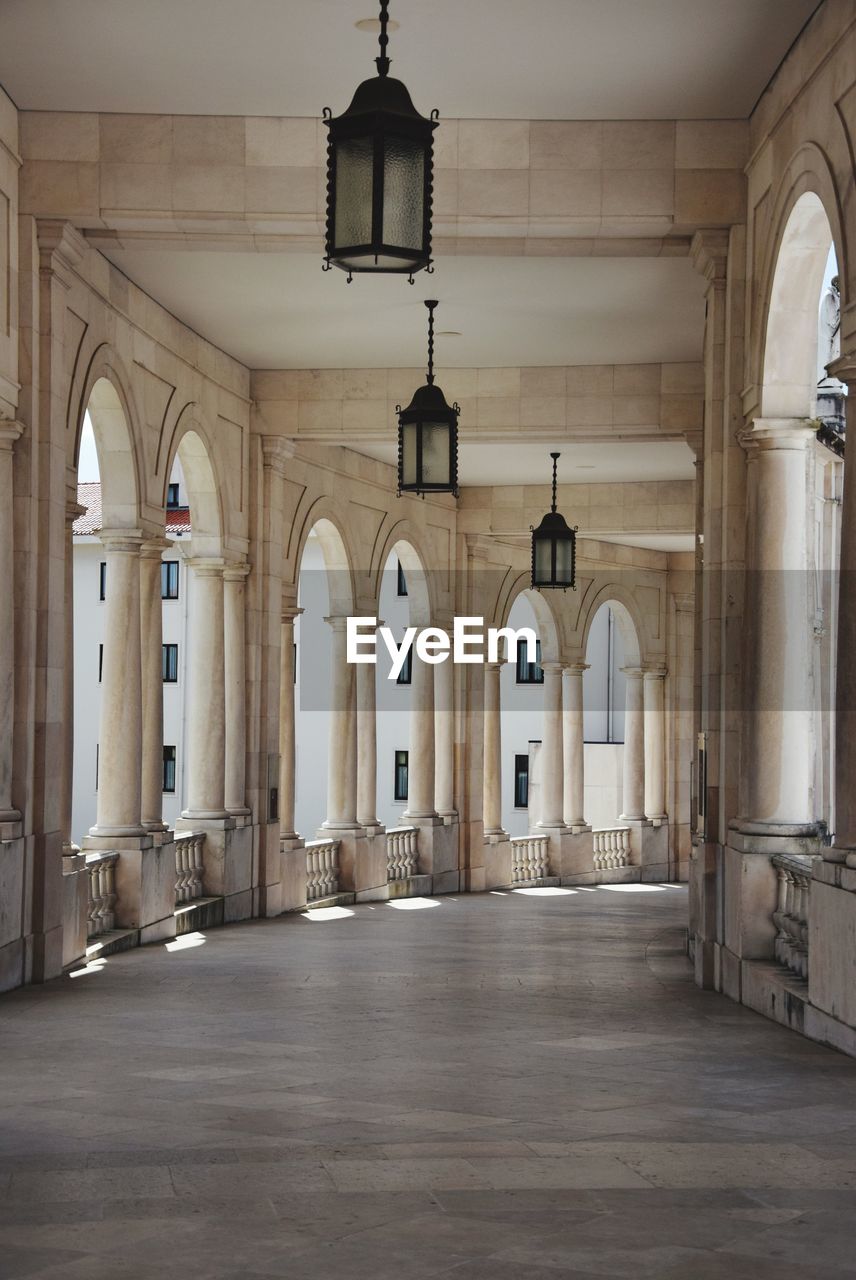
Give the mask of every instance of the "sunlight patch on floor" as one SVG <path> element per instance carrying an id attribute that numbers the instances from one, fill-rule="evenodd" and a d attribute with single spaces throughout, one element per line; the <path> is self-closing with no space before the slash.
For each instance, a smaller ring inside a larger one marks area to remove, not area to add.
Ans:
<path id="1" fill-rule="evenodd" d="M 397 910 L 417 910 L 430 908 L 442 905 L 438 900 L 421 897 L 413 897 L 405 899 L 392 900 L 387 903 L 388 906 Z"/>
<path id="2" fill-rule="evenodd" d="M 554 886 L 526 887 L 513 889 L 512 893 L 529 896 L 562 896 L 577 894 L 577 889 L 565 888 Z"/>
<path id="3" fill-rule="evenodd" d="M 302 914 L 304 918 L 313 922 L 324 922 L 341 919 L 354 916 L 355 912 L 348 908 L 337 906 L 323 908 L 309 909 Z"/>
<path id="4" fill-rule="evenodd" d="M 199 932 L 192 932 L 190 933 L 177 937 L 165 943 L 165 949 L 170 952 L 175 952 L 202 946 L 206 941 L 205 935 Z"/>

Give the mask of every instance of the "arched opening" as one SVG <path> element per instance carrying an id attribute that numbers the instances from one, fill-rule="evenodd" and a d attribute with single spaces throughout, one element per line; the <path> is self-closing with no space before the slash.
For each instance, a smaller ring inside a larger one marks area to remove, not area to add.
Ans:
<path id="1" fill-rule="evenodd" d="M 783 641 L 796 666 L 810 672 L 805 700 L 795 689 L 785 691 L 787 735 L 804 739 L 808 768 L 798 787 L 779 785 L 782 806 L 794 803 L 781 793 L 808 790 L 809 794 L 796 798 L 804 818 L 813 819 L 824 833 L 834 832 L 834 720 L 840 520 L 843 477 L 845 387 L 827 368 L 840 356 L 841 274 L 832 224 L 820 196 L 809 190 L 798 197 L 787 218 L 776 258 L 766 328 L 761 402 L 764 418 L 820 422 L 816 436 L 807 447 L 805 483 L 808 517 L 798 551 L 804 563 L 784 565 L 793 586 L 782 585 L 780 596 L 787 601 L 787 635 Z M 790 516 L 793 539 L 793 523 L 801 513 L 793 511 Z M 799 586 L 804 568 L 806 588 Z"/>
<path id="2" fill-rule="evenodd" d="M 102 538 L 102 531 L 136 530 L 139 526 L 136 466 L 132 433 L 123 396 L 105 375 L 96 378 L 83 405 L 75 436 L 73 468 L 78 506 L 67 551 L 66 592 L 72 622 L 67 634 L 65 723 L 67 738 L 67 757 L 63 782 L 63 836 L 68 844 L 80 845 L 96 823 L 99 787 L 103 782 L 101 739 L 103 682 L 107 639 L 107 605 L 110 589 L 108 558 Z"/>
<path id="3" fill-rule="evenodd" d="M 623 668 L 627 665 L 626 650 L 639 655 L 632 621 L 625 608 L 617 603 L 606 601 L 599 606 L 591 621 L 587 638 L 585 660 L 588 668 L 583 675 L 585 758 L 585 816 L 594 830 L 612 827 L 622 810 L 625 721 L 626 678 Z M 630 628 L 629 646 L 624 640 Z"/>
<path id="4" fill-rule="evenodd" d="M 417 659 L 411 646 L 398 674 L 392 678 L 393 661 L 387 647 L 379 641 L 376 674 L 377 810 L 381 822 L 393 828 L 405 823 L 410 790 L 410 753 L 413 669 Z M 420 555 L 409 541 L 399 540 L 393 545 L 382 571 L 378 596 L 378 616 L 400 646 L 408 627 L 422 628 L 430 623 L 431 609 L 426 573 Z"/>
<path id="5" fill-rule="evenodd" d="M 356 823 L 356 787 L 355 668 L 349 665 L 343 671 L 345 618 L 354 612 L 353 586 L 348 553 L 341 532 L 329 517 L 318 517 L 306 536 L 299 562 L 297 600 L 301 612 L 294 623 L 295 664 L 295 828 L 310 839 L 324 822 L 336 818 Z M 332 739 L 334 717 L 342 729 L 342 740 L 335 744 Z M 335 774 L 343 784 L 334 797 L 331 773 Z M 330 812 L 333 801 L 342 812 Z"/>
<path id="6" fill-rule="evenodd" d="M 513 836 L 523 836 L 536 828 L 541 816 L 540 797 L 541 778 L 540 759 L 543 740 L 544 696 L 544 674 L 542 662 L 558 660 L 558 636 L 555 621 L 542 593 L 526 588 L 520 590 L 512 600 L 503 625 L 516 631 L 526 628 L 535 632 L 537 642 L 535 660 L 531 661 L 526 644 L 519 644 L 515 658 L 504 661 L 500 674 L 500 705 L 502 750 L 501 771 L 502 827 Z"/>

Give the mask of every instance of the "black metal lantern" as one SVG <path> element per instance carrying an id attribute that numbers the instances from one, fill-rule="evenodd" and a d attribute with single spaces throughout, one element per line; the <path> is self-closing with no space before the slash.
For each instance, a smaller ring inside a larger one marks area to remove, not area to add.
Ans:
<path id="1" fill-rule="evenodd" d="M 390 60 L 386 57 L 388 12 L 388 0 L 381 0 L 378 75 L 360 84 L 346 113 L 334 118 L 328 107 L 323 112 L 328 129 L 327 208 L 325 270 L 334 265 L 347 272 L 349 283 L 355 272 L 404 273 L 413 281 L 413 273 L 431 267 L 431 219 L 433 171 L 433 134 L 438 122 L 435 110 L 428 119 L 419 115 L 403 82 L 388 76 Z"/>
<path id="2" fill-rule="evenodd" d="M 404 410 L 397 404 L 398 421 L 398 492 L 429 493 L 451 493 L 457 497 L 457 444 L 459 404 L 449 406 L 441 389 L 434 385 L 433 359 L 434 345 L 434 310 L 438 304 L 436 300 L 425 300 L 429 313 L 429 332 L 427 382 L 415 392 L 410 404 Z"/>
<path id="3" fill-rule="evenodd" d="M 532 529 L 532 587 L 538 589 L 576 589 L 575 571 L 577 526 L 570 528 L 561 513 L 557 512 L 557 464 L 560 454 L 553 451 L 552 503 L 550 512 L 545 515 L 537 529 Z"/>

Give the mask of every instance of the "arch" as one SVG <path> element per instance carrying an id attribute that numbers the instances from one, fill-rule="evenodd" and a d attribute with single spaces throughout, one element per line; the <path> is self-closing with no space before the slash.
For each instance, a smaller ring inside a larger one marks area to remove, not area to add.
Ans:
<path id="1" fill-rule="evenodd" d="M 136 412 L 123 366 L 111 348 L 104 344 L 95 350 L 88 366 L 79 398 L 73 404 L 69 421 L 72 439 L 72 467 L 77 471 L 84 418 L 88 410 L 94 434 L 101 486 L 102 527 L 106 529 L 137 529 L 140 523 L 140 468 L 136 443 L 139 438 Z"/>
<path id="2" fill-rule="evenodd" d="M 643 643 L 644 629 L 637 604 L 630 592 L 617 584 L 609 583 L 600 588 L 586 607 L 582 630 L 582 657 L 586 654 L 592 625 L 595 617 L 602 607 L 607 606 L 612 610 L 621 635 L 627 667 L 640 667 L 646 663 Z"/>
<path id="3" fill-rule="evenodd" d="M 193 555 L 218 558 L 223 554 L 224 532 L 224 518 L 222 504 L 222 490 L 215 472 L 210 437 L 196 411 L 196 405 L 188 404 L 180 413 L 174 429 L 161 488 L 161 505 L 166 506 L 167 487 L 176 458 L 180 462 L 189 499 Z"/>
<path id="4" fill-rule="evenodd" d="M 532 589 L 530 571 L 525 571 L 504 582 L 499 594 L 496 611 L 496 625 L 502 627 L 507 626 L 512 607 L 518 596 L 524 595 L 532 608 L 537 624 L 543 662 L 560 661 L 560 626 L 551 606 L 543 592 Z"/>
<path id="5" fill-rule="evenodd" d="M 766 264 L 760 362 L 761 415 L 770 418 L 813 418 L 816 408 L 818 309 L 830 244 L 834 245 L 840 273 L 844 308 L 848 277 L 842 219 L 833 176 L 827 160 L 820 149 L 810 144 L 802 147 L 789 165 L 773 219 L 774 234 Z"/>
<path id="6" fill-rule="evenodd" d="M 409 521 L 398 521 L 388 533 L 380 550 L 380 556 L 371 579 L 375 601 L 379 603 L 381 579 L 391 555 L 396 555 L 402 564 L 408 584 L 411 624 L 422 627 L 436 621 L 436 596 L 434 576 L 427 568 L 428 561 L 420 544 L 420 540 Z"/>
<path id="7" fill-rule="evenodd" d="M 313 530 L 318 538 L 326 571 L 330 611 L 331 615 L 348 615 L 354 612 L 355 596 L 351 555 L 344 531 L 330 504 L 320 498 L 308 511 L 300 529 L 295 561 L 295 589 L 298 582 L 307 541 Z"/>

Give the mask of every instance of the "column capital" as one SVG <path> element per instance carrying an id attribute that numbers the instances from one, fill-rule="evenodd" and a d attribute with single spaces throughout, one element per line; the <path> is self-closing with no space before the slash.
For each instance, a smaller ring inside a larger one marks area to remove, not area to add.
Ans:
<path id="1" fill-rule="evenodd" d="M 187 558 L 187 565 L 192 568 L 197 577 L 222 577 L 226 567 L 225 561 L 219 558 L 205 557 L 196 557 L 192 555 Z"/>
<path id="2" fill-rule="evenodd" d="M 139 555 L 143 544 L 144 535 L 141 529 L 102 529 L 99 533 L 99 539 L 107 552 Z"/>
<path id="3" fill-rule="evenodd" d="M 744 429 L 737 434 L 738 443 L 748 452 L 778 450 L 804 450 L 816 435 L 818 425 L 807 418 L 756 418 Z"/>
<path id="4" fill-rule="evenodd" d="M 564 669 L 565 664 L 558 660 L 551 660 L 543 661 L 539 664 L 544 672 L 558 672 L 560 675 Z"/>
<path id="5" fill-rule="evenodd" d="M 590 669 L 590 664 L 583 662 L 570 662 L 563 665 L 563 672 L 569 674 L 577 674 L 582 675 L 586 670 Z"/>
<path id="6" fill-rule="evenodd" d="M 856 353 L 842 353 L 838 358 L 826 366 L 829 375 L 850 386 L 856 382 Z"/>
<path id="7" fill-rule="evenodd" d="M 503 661 L 498 661 L 494 662 L 484 662 L 484 669 L 492 671 L 501 672 L 505 665 L 508 665 Z"/>
<path id="8" fill-rule="evenodd" d="M 324 622 L 328 624 L 334 632 L 344 632 L 346 628 L 348 619 L 348 615 L 331 615 L 323 618 Z"/>
<path id="9" fill-rule="evenodd" d="M 645 668 L 643 672 L 643 678 L 649 681 L 664 680 L 667 674 L 667 670 L 665 666 L 651 667 Z"/>
<path id="10" fill-rule="evenodd" d="M 627 666 L 619 668 L 628 680 L 642 679 L 646 673 L 645 668 L 638 666 Z"/>
<path id="11" fill-rule="evenodd" d="M 306 611 L 302 608 L 295 605 L 284 603 L 281 610 L 281 623 L 292 623 Z"/>
<path id="12" fill-rule="evenodd" d="M 68 499 L 66 503 L 65 516 L 66 525 L 71 528 L 76 520 L 87 512 L 89 508 L 75 500 Z"/>
<path id="13" fill-rule="evenodd" d="M 296 441 L 285 437 L 265 435 L 261 437 L 264 466 L 284 476 L 288 462 L 292 460 L 296 451 Z"/>
<path id="14" fill-rule="evenodd" d="M 24 424 L 19 421 L 12 419 L 0 419 L 0 450 L 12 451 L 16 442 L 24 432 L 25 428 Z"/>
<path id="15" fill-rule="evenodd" d="M 223 571 L 224 581 L 228 582 L 241 581 L 245 579 L 249 574 L 251 570 L 251 566 L 246 562 L 239 562 L 237 563 L 226 563 Z"/>
<path id="16" fill-rule="evenodd" d="M 160 560 L 164 551 L 168 550 L 173 545 L 165 536 L 157 536 L 155 537 L 148 537 L 142 542 L 141 549 L 141 555 L 142 559 Z"/>

